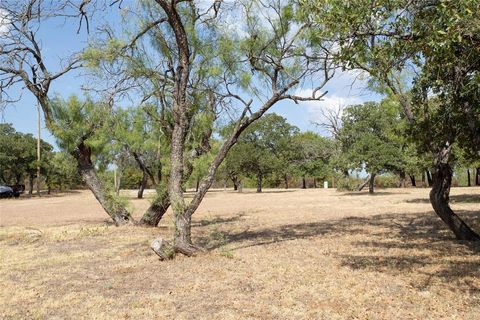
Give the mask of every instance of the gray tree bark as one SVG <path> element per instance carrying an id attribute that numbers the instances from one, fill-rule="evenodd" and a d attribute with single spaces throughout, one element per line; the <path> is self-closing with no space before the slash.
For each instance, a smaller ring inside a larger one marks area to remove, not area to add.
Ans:
<path id="1" fill-rule="evenodd" d="M 261 174 L 257 174 L 257 188 L 256 192 L 259 193 L 263 192 L 262 191 L 262 176 Z"/>
<path id="2" fill-rule="evenodd" d="M 415 187 L 416 187 L 416 180 L 415 175 L 409 175 L 411 182 L 412 186 Z"/>
<path id="3" fill-rule="evenodd" d="M 115 224 L 120 225 L 132 222 L 134 221 L 130 214 L 125 208 L 114 201 L 113 196 L 108 193 L 96 173 L 96 171 L 91 160 L 91 149 L 82 141 L 77 148 L 72 154 L 77 161 L 77 168 L 79 173 L 89 189 L 90 189 L 107 214 L 111 217 Z"/>
<path id="4" fill-rule="evenodd" d="M 372 173 L 370 178 L 369 181 L 369 194 L 374 194 L 374 185 L 376 174 L 374 173 Z"/>
<path id="5" fill-rule="evenodd" d="M 454 233 L 455 237 L 459 240 L 480 241 L 480 236 L 474 231 L 457 215 L 452 210 L 449 205 L 449 194 L 451 185 L 452 173 L 452 169 L 448 163 L 438 163 L 434 168 L 432 188 L 430 192 L 430 201 L 435 212 L 449 228 Z"/>

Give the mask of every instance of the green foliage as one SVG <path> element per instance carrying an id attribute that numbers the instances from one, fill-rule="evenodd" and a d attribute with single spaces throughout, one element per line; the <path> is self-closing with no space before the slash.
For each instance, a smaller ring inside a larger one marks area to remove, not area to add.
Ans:
<path id="1" fill-rule="evenodd" d="M 437 153 L 443 148 L 457 142 L 465 149 L 470 159 L 478 159 L 480 155 L 480 62 L 477 58 L 480 54 L 480 41 L 477 35 L 480 33 L 480 17 L 479 12 L 480 0 L 443 0 L 427 3 L 423 1 L 391 0 L 376 1 L 360 0 L 347 1 L 335 0 L 302 0 L 303 18 L 315 24 L 314 34 L 319 38 L 327 37 L 339 44 L 335 57 L 346 69 L 359 68 L 368 71 L 376 80 L 392 90 L 403 99 L 407 115 L 409 107 L 413 120 L 411 133 L 420 148 Z M 406 88 L 399 85 L 398 73 L 406 70 L 414 70 L 415 74 Z"/>
<path id="2" fill-rule="evenodd" d="M 36 138 L 32 135 L 18 132 L 13 128 L 11 124 L 2 123 L 0 126 L 0 183 L 12 184 L 21 183 L 26 176 L 35 176 L 38 164 L 37 157 L 37 143 Z M 48 161 L 52 154 L 53 147 L 45 141 L 41 140 L 40 148 L 41 150 L 41 161 L 40 165 L 42 173 L 46 171 L 48 167 Z"/>
<path id="3" fill-rule="evenodd" d="M 226 169 L 230 176 L 235 175 L 239 176 L 244 175 L 250 177 L 265 177 L 273 173 L 282 174 L 288 171 L 289 162 L 292 157 L 292 136 L 298 132 L 298 128 L 288 124 L 284 118 L 275 114 L 267 114 L 248 128 L 239 138 L 237 143 L 232 149 L 226 159 L 225 163 Z"/>
<path id="4" fill-rule="evenodd" d="M 77 170 L 77 164 L 75 159 L 70 155 L 63 152 L 55 152 L 53 156 L 48 162 L 48 166 L 46 170 L 47 179 L 46 183 L 49 188 L 61 190 L 66 189 L 72 189 L 82 184 L 80 177 Z"/>
<path id="5" fill-rule="evenodd" d="M 52 112 L 52 122 L 51 126 L 52 132 L 57 140 L 57 143 L 61 149 L 68 153 L 72 153 L 78 147 L 79 143 L 83 141 L 92 148 L 94 152 L 99 152 L 103 147 L 106 141 L 101 139 L 98 133 L 99 129 L 110 130 L 103 126 L 109 118 L 110 112 L 109 108 L 106 104 L 96 103 L 89 99 L 82 101 L 77 96 L 72 96 L 66 100 L 62 99 L 61 97 L 57 96 L 49 102 Z"/>
<path id="6" fill-rule="evenodd" d="M 311 177 L 316 177 L 321 179 L 325 179 L 331 174 L 332 170 L 330 163 L 330 160 L 334 152 L 334 143 L 331 139 L 323 137 L 313 132 L 297 133 L 293 138 L 294 154 L 291 158 L 297 173 L 302 176 Z"/>
<path id="7" fill-rule="evenodd" d="M 348 177 L 343 177 L 337 181 L 336 185 L 336 189 L 339 191 L 352 191 L 357 190 L 358 186 L 361 184 L 361 180 L 356 178 Z"/>
<path id="8" fill-rule="evenodd" d="M 402 152 L 401 145 L 396 138 L 394 129 L 398 121 L 398 111 L 388 105 L 368 102 L 361 105 L 350 106 L 345 109 L 342 118 L 343 126 L 340 130 L 339 135 L 339 139 L 342 143 L 343 156 L 349 164 L 349 168 L 360 170 L 364 169 L 369 173 L 378 174 L 390 169 L 397 168 L 400 164 L 400 160 Z"/>

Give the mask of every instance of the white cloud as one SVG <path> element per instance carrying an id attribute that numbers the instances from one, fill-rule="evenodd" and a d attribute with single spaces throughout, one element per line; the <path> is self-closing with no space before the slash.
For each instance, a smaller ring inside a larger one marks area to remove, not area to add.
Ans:
<path id="1" fill-rule="evenodd" d="M 325 112 L 332 111 L 336 111 L 345 107 L 349 105 L 358 104 L 364 102 L 360 97 L 352 95 L 346 95 L 344 96 L 336 94 L 328 94 L 323 97 L 321 101 L 309 101 L 301 102 L 301 106 L 306 108 L 310 118 L 310 122 L 322 123 L 325 119 Z M 300 89 L 302 90 L 297 90 L 296 95 L 304 97 L 312 97 L 312 89 Z"/>
<path id="2" fill-rule="evenodd" d="M 8 31 L 8 25 L 9 21 L 7 17 L 6 18 L 6 13 L 4 10 L 0 9 L 0 36 Z"/>

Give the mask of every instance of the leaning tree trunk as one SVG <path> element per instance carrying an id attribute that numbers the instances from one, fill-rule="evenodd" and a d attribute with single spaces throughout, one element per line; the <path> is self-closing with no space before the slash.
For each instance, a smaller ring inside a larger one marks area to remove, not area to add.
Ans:
<path id="1" fill-rule="evenodd" d="M 470 171 L 467 167 L 467 183 L 468 187 L 471 187 L 471 178 Z"/>
<path id="2" fill-rule="evenodd" d="M 129 212 L 121 205 L 115 202 L 112 195 L 105 188 L 103 184 L 97 175 L 93 164 L 91 160 L 91 152 L 90 147 L 86 146 L 83 142 L 78 145 L 77 150 L 72 154 L 77 161 L 77 168 L 79 173 L 89 189 L 91 190 L 97 200 L 106 212 L 117 225 L 125 224 L 133 221 L 133 220 Z"/>
<path id="3" fill-rule="evenodd" d="M 372 173 L 372 174 L 369 181 L 369 194 L 374 194 L 374 186 L 375 178 L 376 174 Z"/>
<path id="4" fill-rule="evenodd" d="M 165 189 L 165 191 L 159 192 L 154 200 L 150 206 L 144 214 L 139 222 L 140 225 L 147 226 L 155 227 L 157 226 L 168 209 L 170 205 L 170 201 L 168 193 Z"/>
<path id="5" fill-rule="evenodd" d="M 359 185 L 357 189 L 359 190 L 357 191 L 362 191 L 364 187 L 368 185 L 371 179 L 371 176 L 368 176 L 366 180 L 360 185 Z"/>
<path id="6" fill-rule="evenodd" d="M 255 192 L 260 193 L 262 192 L 262 176 L 263 175 L 259 174 L 257 176 L 257 191 Z"/>
<path id="7" fill-rule="evenodd" d="M 434 169 L 433 176 L 433 185 L 430 194 L 430 201 L 435 212 L 450 229 L 455 235 L 458 240 L 480 241 L 480 236 L 474 231 L 458 216 L 452 210 L 449 205 L 449 195 L 452 177 L 452 169 L 448 163 L 437 163 Z"/>
<path id="8" fill-rule="evenodd" d="M 138 200 L 143 198 L 144 189 L 145 190 L 148 179 L 148 176 L 146 172 L 144 171 L 143 172 L 142 179 L 137 195 Z"/>

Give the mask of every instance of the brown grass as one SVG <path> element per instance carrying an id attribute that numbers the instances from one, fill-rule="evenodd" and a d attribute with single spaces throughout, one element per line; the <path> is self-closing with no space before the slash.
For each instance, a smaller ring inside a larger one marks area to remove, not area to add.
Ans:
<path id="1" fill-rule="evenodd" d="M 173 319 L 476 319 L 480 313 L 480 246 L 456 241 L 430 209 L 427 189 L 389 189 L 372 196 L 362 193 L 342 193 L 331 190 L 268 190 L 264 194 L 224 192 L 220 190 L 210 192 L 194 218 L 193 234 L 195 241 L 209 249 L 207 253 L 193 258 L 179 257 L 172 261 L 160 262 L 149 248 L 150 241 L 157 236 L 170 237 L 173 225 L 171 215 L 165 216 L 160 228 L 115 227 L 106 221 L 106 216 L 88 192 L 82 191 L 41 198 L 0 201 L 0 318 L 5 319 Z M 457 188 L 452 190 L 452 207 L 480 231 L 480 188 Z M 133 191 L 131 204 L 137 215 L 148 205 L 148 200 L 133 200 Z"/>

